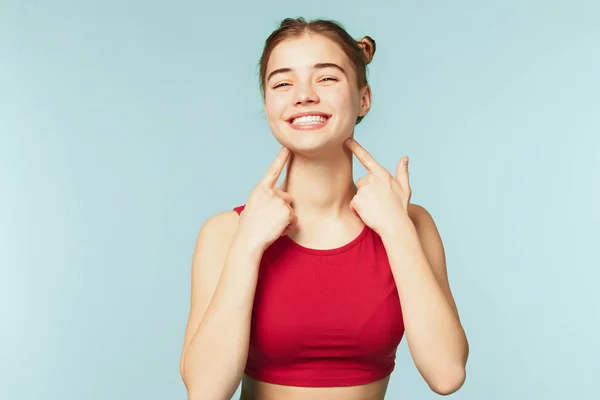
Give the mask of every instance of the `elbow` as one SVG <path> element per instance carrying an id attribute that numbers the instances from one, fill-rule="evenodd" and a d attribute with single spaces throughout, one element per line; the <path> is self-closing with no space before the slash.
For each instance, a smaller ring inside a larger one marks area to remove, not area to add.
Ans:
<path id="1" fill-rule="evenodd" d="M 188 399 L 195 398 L 190 396 L 189 395 L 192 391 L 193 381 L 194 380 L 190 379 L 189 368 L 186 364 L 186 361 L 184 356 L 182 356 L 180 362 L 180 375 L 183 383 L 188 393 L 188 398 Z"/>
<path id="2" fill-rule="evenodd" d="M 466 379 L 466 372 L 465 368 L 460 367 L 448 372 L 443 374 L 439 374 L 439 377 L 428 382 L 428 384 L 432 391 L 440 395 L 444 395 L 444 396 L 452 394 L 458 391 L 463 385 Z"/>
<path id="3" fill-rule="evenodd" d="M 189 400 L 206 399 L 206 393 L 202 394 L 202 390 L 197 387 L 197 384 L 190 379 L 183 364 L 180 371 L 183 383 L 186 389 L 187 397 L 185 397 Z M 212 397 L 215 398 L 217 397 Z"/>
<path id="4" fill-rule="evenodd" d="M 223 385 L 219 385 L 214 382 L 213 376 L 207 378 L 205 375 L 198 372 L 195 367 L 190 368 L 189 361 L 187 361 L 182 357 L 180 364 L 180 372 L 183 383 L 186 389 L 187 396 L 187 400 L 203 400 L 212 399 L 224 400 L 231 399 L 237 389 L 237 385 L 233 390 L 226 393 L 223 390 Z"/>
<path id="5" fill-rule="evenodd" d="M 187 383 L 185 369 L 185 352 L 184 352 L 181 357 L 180 360 L 180 375 L 184 384 L 186 387 L 186 389 L 188 385 Z"/>
<path id="6" fill-rule="evenodd" d="M 188 400 L 202 399 L 206 398 L 208 390 L 207 388 L 199 388 L 199 382 L 195 379 L 191 378 L 189 372 L 183 366 L 181 373 L 182 380 L 186 390 Z M 210 397 L 213 398 L 218 398 L 216 397 Z"/>

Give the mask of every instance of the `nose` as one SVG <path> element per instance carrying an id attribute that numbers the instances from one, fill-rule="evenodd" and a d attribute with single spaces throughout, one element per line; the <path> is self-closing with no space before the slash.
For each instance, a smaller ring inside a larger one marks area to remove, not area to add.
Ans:
<path id="1" fill-rule="evenodd" d="M 319 97 L 311 84 L 297 84 L 296 87 L 296 92 L 294 98 L 294 105 L 298 106 L 303 105 L 317 103 L 319 102 Z"/>

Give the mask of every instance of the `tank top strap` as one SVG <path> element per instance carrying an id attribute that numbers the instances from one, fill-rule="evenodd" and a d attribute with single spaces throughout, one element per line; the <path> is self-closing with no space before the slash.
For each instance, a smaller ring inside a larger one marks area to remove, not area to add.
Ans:
<path id="1" fill-rule="evenodd" d="M 234 208 L 232 209 L 238 213 L 238 215 L 241 215 L 241 213 L 244 209 L 245 208 L 245 204 L 243 205 L 241 205 Z"/>

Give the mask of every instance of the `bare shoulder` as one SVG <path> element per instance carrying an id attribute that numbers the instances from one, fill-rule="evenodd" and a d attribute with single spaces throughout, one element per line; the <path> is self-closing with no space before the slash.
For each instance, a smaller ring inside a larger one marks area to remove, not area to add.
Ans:
<path id="1" fill-rule="evenodd" d="M 210 286 L 209 292 L 213 290 L 222 268 L 225 257 L 238 226 L 239 216 L 236 211 L 224 211 L 216 214 L 210 217 L 205 221 L 198 234 L 194 251 L 192 267 L 193 291 L 192 295 L 194 295 L 194 289 L 201 287 Z"/>
<path id="2" fill-rule="evenodd" d="M 443 255 L 444 250 L 442 240 L 436 224 L 430 212 L 423 206 L 416 204 L 410 203 L 408 209 L 408 214 L 415 227 L 421 243 L 429 257 L 430 256 L 434 256 L 438 258 Z"/>
<path id="3" fill-rule="evenodd" d="M 420 205 L 414 203 L 410 203 L 408 207 L 408 213 L 411 220 L 415 225 L 417 229 L 424 224 L 434 224 L 433 218 L 426 208 Z"/>
<path id="4" fill-rule="evenodd" d="M 234 211 L 224 211 L 216 214 L 208 218 L 201 228 L 198 234 L 194 251 L 192 267 L 193 279 L 200 275 L 204 275 L 204 282 L 208 281 L 213 283 L 221 271 L 225 257 L 237 228 L 239 220 L 239 215 Z"/>
<path id="5" fill-rule="evenodd" d="M 233 211 L 226 211 L 218 213 L 208 218 L 203 225 L 199 232 L 198 239 L 204 236 L 209 236 L 220 239 L 227 239 L 235 233 L 239 220 L 239 216 L 237 212 L 232 210 Z"/>

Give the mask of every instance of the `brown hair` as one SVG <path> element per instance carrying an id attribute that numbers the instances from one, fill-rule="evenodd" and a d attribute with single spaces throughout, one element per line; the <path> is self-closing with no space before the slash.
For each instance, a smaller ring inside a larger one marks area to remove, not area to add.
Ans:
<path id="1" fill-rule="evenodd" d="M 376 49 L 375 41 L 371 37 L 367 36 L 358 41 L 352 38 L 346 31 L 340 23 L 330 20 L 313 20 L 308 22 L 303 18 L 286 18 L 281 22 L 279 27 L 266 39 L 264 49 L 260 61 L 260 85 L 261 93 L 264 99 L 265 87 L 265 76 L 268 61 L 273 50 L 278 44 L 289 38 L 296 38 L 306 34 L 316 34 L 321 35 L 337 43 L 348 57 L 357 78 L 357 86 L 362 89 L 367 83 L 367 78 L 366 67 L 371 61 Z M 359 116 L 356 123 L 358 124 L 363 118 Z"/>

